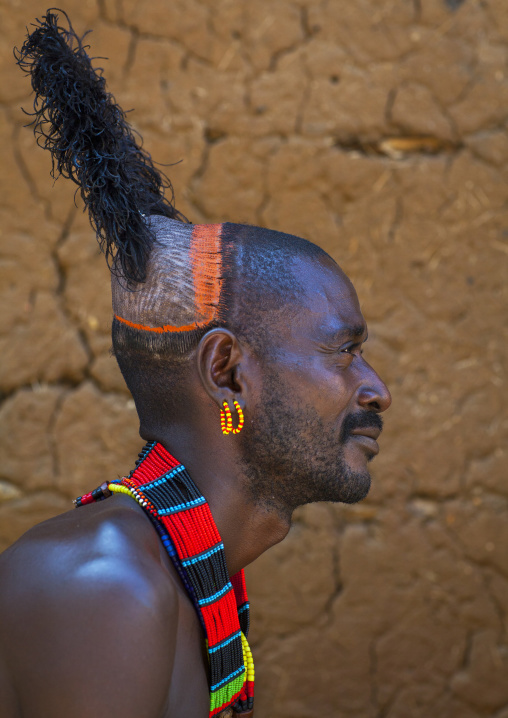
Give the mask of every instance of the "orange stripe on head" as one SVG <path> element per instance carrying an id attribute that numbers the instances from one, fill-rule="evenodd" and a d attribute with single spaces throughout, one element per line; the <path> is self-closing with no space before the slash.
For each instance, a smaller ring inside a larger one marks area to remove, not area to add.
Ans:
<path id="1" fill-rule="evenodd" d="M 187 325 L 179 326 L 169 325 L 165 325 L 161 327 L 152 327 L 145 325 L 134 323 L 115 314 L 115 318 L 119 321 L 135 329 L 159 333 L 183 332 L 201 328 L 207 325 L 209 320 L 197 322 Z"/>
<path id="2" fill-rule="evenodd" d="M 220 295 L 220 282 L 222 271 L 222 253 L 221 240 L 222 224 L 211 224 L 209 225 L 194 225 L 192 233 L 190 251 L 191 264 L 194 282 L 196 311 L 206 324 L 216 318 Z"/>

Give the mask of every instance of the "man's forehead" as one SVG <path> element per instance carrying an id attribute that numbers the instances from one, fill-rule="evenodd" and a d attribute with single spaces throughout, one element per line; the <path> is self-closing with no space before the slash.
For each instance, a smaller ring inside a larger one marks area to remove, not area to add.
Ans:
<path id="1" fill-rule="evenodd" d="M 311 331 L 317 340 L 317 334 L 322 335 L 321 339 L 330 338 L 345 332 L 359 337 L 366 332 L 366 324 L 360 309 L 358 298 L 352 283 L 339 266 L 329 257 L 317 259 L 296 259 L 292 267 L 293 274 L 302 288 L 301 303 L 296 324 L 303 330 Z"/>

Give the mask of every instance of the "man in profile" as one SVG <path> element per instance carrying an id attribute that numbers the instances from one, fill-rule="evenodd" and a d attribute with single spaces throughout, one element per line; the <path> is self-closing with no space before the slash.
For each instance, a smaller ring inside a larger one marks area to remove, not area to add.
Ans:
<path id="1" fill-rule="evenodd" d="M 58 26 L 58 18 L 48 11 L 17 55 L 20 66 L 30 73 L 35 94 L 34 125 L 40 144 L 51 151 L 55 170 L 77 183 L 112 270 L 114 353 L 136 404 L 142 436 L 147 443 L 130 475 L 119 481 L 108 481 L 76 500 L 77 508 L 31 529 L 0 558 L 0 704 L 2 717 L 155 718 L 252 715 L 254 672 L 248 641 L 248 603 L 242 569 L 288 533 L 294 508 L 313 501 L 359 502 L 371 486 L 367 464 L 379 450 L 376 441 L 382 427 L 381 414 L 391 404 L 388 389 L 361 355 L 368 331 L 352 284 L 326 252 L 304 239 L 261 228 L 234 224 L 194 225 L 187 222 L 163 194 L 168 185 L 136 141 L 121 109 L 106 91 L 104 78 L 94 70 L 75 32 Z"/>

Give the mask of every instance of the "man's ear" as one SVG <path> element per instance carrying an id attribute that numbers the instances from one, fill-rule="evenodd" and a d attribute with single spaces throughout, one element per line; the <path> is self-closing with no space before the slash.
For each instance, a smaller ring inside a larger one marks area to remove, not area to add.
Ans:
<path id="1" fill-rule="evenodd" d="M 235 399 L 244 407 L 245 401 L 244 395 L 246 386 L 241 364 L 244 357 L 243 351 L 239 341 L 232 332 L 223 328 L 215 328 L 206 333 L 199 343 L 197 355 L 198 370 L 203 386 L 210 397 L 221 407 L 225 400 L 232 404 Z"/>

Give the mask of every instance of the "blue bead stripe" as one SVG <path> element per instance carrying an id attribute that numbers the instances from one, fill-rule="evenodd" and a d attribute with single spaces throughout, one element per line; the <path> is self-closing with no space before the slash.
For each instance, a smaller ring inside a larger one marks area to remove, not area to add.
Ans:
<path id="1" fill-rule="evenodd" d="M 217 644 L 211 648 L 207 649 L 209 653 L 213 653 L 223 648 L 237 638 L 241 637 L 241 631 L 237 631 L 237 632 L 233 634 L 229 637 L 228 638 L 223 640 L 221 643 Z"/>
<path id="2" fill-rule="evenodd" d="M 211 596 L 206 598 L 200 599 L 198 602 L 200 606 L 207 605 L 214 602 L 218 599 L 224 595 L 233 588 L 231 582 L 228 582 L 223 588 Z"/>
<path id="3" fill-rule="evenodd" d="M 149 483 L 143 484 L 142 487 L 143 491 L 146 491 L 148 489 L 159 486 L 179 473 L 185 470 L 185 466 L 181 464 L 168 473 L 163 475 L 162 477 Z"/>
<path id="4" fill-rule="evenodd" d="M 200 561 L 208 558 L 217 552 L 224 549 L 223 543 L 220 543 L 208 550 L 199 554 L 196 554 L 194 557 L 183 560 L 181 562 L 183 566 L 194 564 Z"/>
<path id="5" fill-rule="evenodd" d="M 160 535 L 160 537 L 167 551 L 170 555 L 171 556 L 177 556 L 177 555 L 171 540 L 165 536 L 164 535 Z"/>
<path id="6" fill-rule="evenodd" d="M 242 666 L 237 669 L 228 676 L 215 685 L 211 686 L 210 691 L 214 692 L 223 685 L 227 683 L 237 676 L 241 673 L 245 671 L 245 667 L 242 662 Z"/>
<path id="7" fill-rule="evenodd" d="M 198 498 L 166 509 L 162 509 L 158 510 L 158 514 L 161 516 L 169 515 L 192 508 L 199 505 L 206 503 L 206 499 L 202 496 Z"/>
<path id="8" fill-rule="evenodd" d="M 240 607 L 237 612 L 238 614 L 239 615 L 245 611 L 249 609 L 249 603 L 247 602 Z"/>

